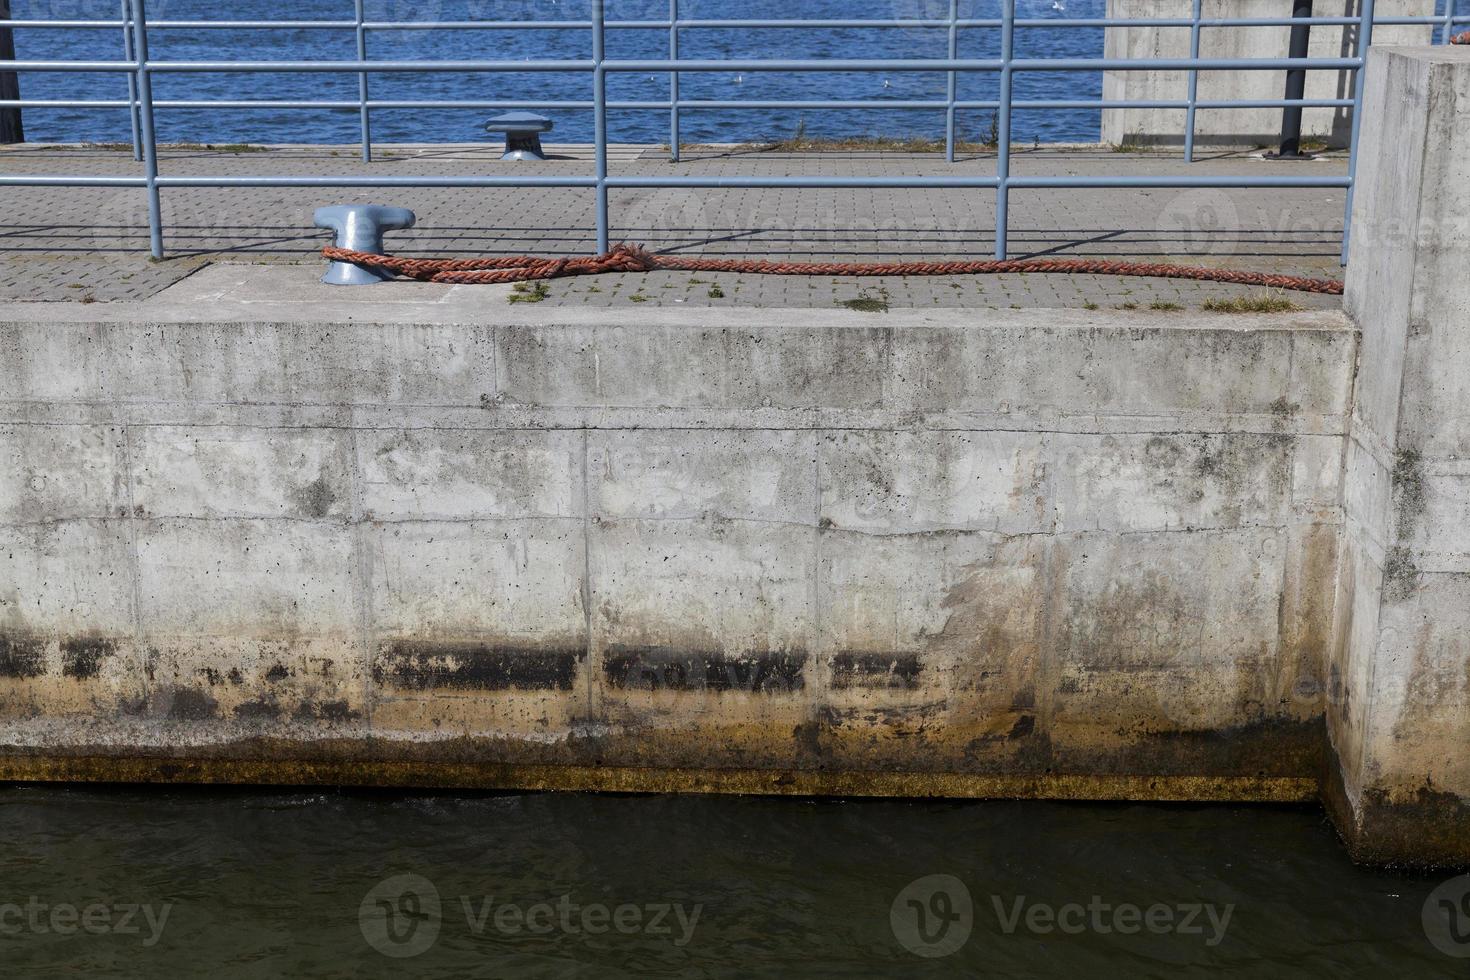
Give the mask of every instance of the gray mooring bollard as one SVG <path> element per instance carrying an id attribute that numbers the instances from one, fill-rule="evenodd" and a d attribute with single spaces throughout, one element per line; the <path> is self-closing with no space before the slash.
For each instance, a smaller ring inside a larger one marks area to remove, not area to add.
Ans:
<path id="1" fill-rule="evenodd" d="M 515 111 L 506 113 L 488 120 L 485 125 L 486 131 L 492 133 L 505 133 L 506 144 L 501 160 L 542 160 L 546 159 L 539 137 L 541 133 L 548 132 L 553 128 L 553 120 L 528 111 Z"/>
<path id="2" fill-rule="evenodd" d="M 374 205 L 349 204 L 318 208 L 314 215 L 314 226 L 335 230 L 337 247 L 384 255 L 383 232 L 411 228 L 417 219 L 412 211 L 404 208 Z M 363 266 L 341 261 L 333 261 L 320 281 L 334 285 L 370 285 L 393 278 L 394 274 L 389 270 Z"/>

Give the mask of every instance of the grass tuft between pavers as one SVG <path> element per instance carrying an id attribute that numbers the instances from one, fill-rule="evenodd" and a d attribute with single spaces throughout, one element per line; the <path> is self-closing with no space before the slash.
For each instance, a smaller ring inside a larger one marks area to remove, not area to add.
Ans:
<path id="1" fill-rule="evenodd" d="M 1226 299 L 1208 299 L 1203 302 L 1202 308 L 1210 312 L 1236 314 L 1298 312 L 1305 308 L 1282 293 L 1265 293 L 1246 296 L 1239 296 Z"/>

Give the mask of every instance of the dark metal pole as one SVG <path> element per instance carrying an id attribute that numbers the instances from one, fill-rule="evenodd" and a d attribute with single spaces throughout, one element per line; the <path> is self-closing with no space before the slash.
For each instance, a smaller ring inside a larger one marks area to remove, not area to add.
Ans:
<path id="1" fill-rule="evenodd" d="M 1283 108 L 1281 143 L 1276 159 L 1304 159 L 1300 150 L 1302 118 L 1302 106 L 1296 105 Z M 1305 58 L 1309 56 L 1310 22 L 1313 12 L 1313 0 L 1294 0 L 1293 18 L 1303 22 L 1293 24 L 1291 29 L 1289 58 Z M 1285 99 L 1301 101 L 1305 98 L 1306 69 L 1289 69 L 1286 76 Z"/>
<path id="2" fill-rule="evenodd" d="M 24 143 L 21 109 L 17 107 L 0 108 L 0 144 Z M 11 71 L 0 71 L 0 100 L 20 100 L 18 73 Z M 16 59 L 12 29 L 0 29 L 0 61 L 12 61 Z M 10 0 L 0 0 L 0 22 L 9 21 L 11 17 Z"/>

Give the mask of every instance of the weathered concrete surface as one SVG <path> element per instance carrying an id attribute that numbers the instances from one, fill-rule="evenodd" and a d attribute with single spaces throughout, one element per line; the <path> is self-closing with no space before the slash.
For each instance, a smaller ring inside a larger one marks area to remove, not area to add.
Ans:
<path id="1" fill-rule="evenodd" d="M 0 775 L 57 778 L 160 778 L 1146 798 L 1301 799 L 1314 795 L 1323 767 L 1324 680 L 1341 513 L 1338 488 L 1357 336 L 1336 312 L 1234 317 L 1050 310 L 916 313 L 537 310 L 486 304 L 494 287 L 388 286 L 350 292 L 314 285 L 312 268 L 210 268 L 145 304 L 35 304 L 0 325 L 0 664 Z M 241 299 L 242 274 L 262 301 Z"/>
<path id="2" fill-rule="evenodd" d="M 1278 108 L 1196 110 L 1196 144 L 1203 146 L 1276 146 L 1280 142 L 1282 110 Z M 1185 109 L 1109 109 L 1102 112 L 1102 141 L 1119 145 L 1182 145 L 1186 128 Z M 1288 56 L 1291 27 L 1215 28 L 1205 26 L 1200 33 L 1202 58 L 1284 58 Z M 1190 28 L 1141 26 L 1106 30 L 1105 56 L 1134 59 L 1190 57 Z M 1285 71 L 1200 71 L 1197 96 L 1201 100 L 1279 100 L 1284 97 Z M 1185 100 L 1189 97 L 1187 71 L 1121 71 L 1104 73 L 1104 100 Z M 1292 0 L 1203 0 L 1203 19 L 1290 18 Z M 1336 148 L 1350 143 L 1352 109 L 1345 108 L 1305 108 L 1302 123 L 1303 137 L 1318 137 Z M 1132 18 L 1190 18 L 1193 0 L 1108 0 L 1108 16 Z M 1339 58 L 1356 56 L 1356 26 L 1317 25 L 1310 31 L 1310 58 Z M 1305 98 L 1317 100 L 1352 99 L 1352 71 L 1312 70 L 1307 73 Z M 1373 45 L 1429 44 L 1437 35 L 1430 25 L 1382 25 L 1374 25 Z M 1376 18 L 1434 16 L 1436 0 L 1377 0 Z M 1316 0 L 1313 13 L 1318 17 L 1357 17 L 1362 0 Z"/>
<path id="3" fill-rule="evenodd" d="M 1470 220 L 1458 202 L 1470 180 L 1470 48 L 1375 49 L 1370 60 L 1364 139 L 1352 233 L 1354 260 L 1348 278 L 1347 309 L 1362 331 L 1363 345 L 1345 474 L 1346 519 L 1335 644 L 1329 674 L 1329 723 L 1339 775 L 1336 799 L 1339 821 L 1360 854 L 1373 859 L 1470 861 L 1470 550 L 1466 519 L 1470 504 L 1470 416 Z"/>

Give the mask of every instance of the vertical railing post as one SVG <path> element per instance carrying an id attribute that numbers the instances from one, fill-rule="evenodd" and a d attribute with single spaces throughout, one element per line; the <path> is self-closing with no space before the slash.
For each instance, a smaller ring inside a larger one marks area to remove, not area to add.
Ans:
<path id="1" fill-rule="evenodd" d="M 672 162 L 678 162 L 680 158 L 680 110 L 678 105 L 680 97 L 680 74 L 676 71 L 670 71 L 670 158 Z M 669 16 L 670 20 L 669 41 L 670 60 L 678 60 L 680 56 L 680 48 L 679 7 L 678 0 L 669 0 Z"/>
<path id="2" fill-rule="evenodd" d="M 145 0 L 130 0 L 134 34 L 134 50 L 138 65 L 136 73 L 140 111 L 139 119 L 149 216 L 151 255 L 158 260 L 163 257 L 163 242 L 161 208 L 159 195 L 156 135 L 147 36 Z"/>
<path id="3" fill-rule="evenodd" d="M 1001 54 L 1002 67 L 1001 72 L 998 117 L 998 132 L 996 232 L 995 258 L 1003 260 L 1008 256 L 1008 206 L 1010 163 L 1012 84 L 1012 63 L 1014 51 L 1015 0 L 1001 0 L 1002 13 Z"/>
<path id="4" fill-rule="evenodd" d="M 946 160 L 951 163 L 955 162 L 956 126 L 957 72 L 951 70 L 947 74 L 946 141 Z M 950 0 L 949 13 L 947 56 L 950 60 L 958 60 L 958 0 Z"/>
<path id="5" fill-rule="evenodd" d="M 0 108 L 0 144 L 24 143 L 23 111 L 20 106 Z M 11 20 L 10 0 L 0 0 L 0 61 L 16 61 L 13 30 L 4 25 Z M 0 100 L 21 100 L 19 73 L 12 70 L 0 70 Z"/>
<path id="6" fill-rule="evenodd" d="M 361 157 L 363 162 L 371 162 L 371 144 L 370 111 L 367 105 L 369 95 L 368 84 L 368 72 L 358 72 L 358 91 L 361 147 Z M 365 21 L 364 0 L 355 0 L 355 28 L 357 61 L 367 61 L 367 33 L 364 25 Z"/>
<path id="7" fill-rule="evenodd" d="M 135 73 L 129 73 L 126 77 L 130 113 L 131 141 L 134 161 L 142 161 L 137 84 L 137 79 Z M 125 60 L 132 61 L 135 56 L 132 34 L 132 26 L 128 0 L 120 0 L 120 8 L 123 20 L 123 48 Z"/>
<path id="8" fill-rule="evenodd" d="M 591 0 L 592 56 L 594 64 L 594 136 L 597 255 L 609 251 L 609 231 L 607 173 L 606 90 L 606 75 L 604 70 L 605 0 Z"/>
<path id="9" fill-rule="evenodd" d="M 1188 103 L 1185 134 L 1184 155 L 1186 163 L 1193 163 L 1198 94 L 1198 68 L 1191 68 L 1188 74 Z M 1190 49 L 1190 59 L 1196 63 L 1200 57 L 1201 39 L 1202 0 L 1193 0 Z"/>
<path id="10" fill-rule="evenodd" d="M 1310 57 L 1310 41 L 1311 19 L 1313 15 L 1313 0 L 1293 0 L 1293 17 L 1297 22 L 1292 25 L 1288 56 L 1293 59 L 1304 59 Z M 1301 105 L 1289 105 L 1283 108 L 1281 138 L 1276 159 L 1302 159 L 1311 157 L 1300 152 L 1303 109 Z M 1286 72 L 1285 100 L 1299 102 L 1305 99 L 1307 72 L 1305 68 L 1292 68 Z"/>
<path id="11" fill-rule="evenodd" d="M 1349 257 L 1351 224 L 1362 117 L 1368 52 L 1373 34 L 1374 0 L 1362 0 L 1359 12 L 1357 53 L 1363 63 L 1356 71 L 1355 78 L 1349 166 L 1349 184 L 1347 188 L 1341 261 L 1344 266 L 1348 263 Z"/>
<path id="12" fill-rule="evenodd" d="M 1442 30 L 1441 44 L 1450 44 L 1454 34 L 1454 19 L 1456 15 L 1458 4 L 1457 0 L 1445 0 L 1445 9 Z"/>

